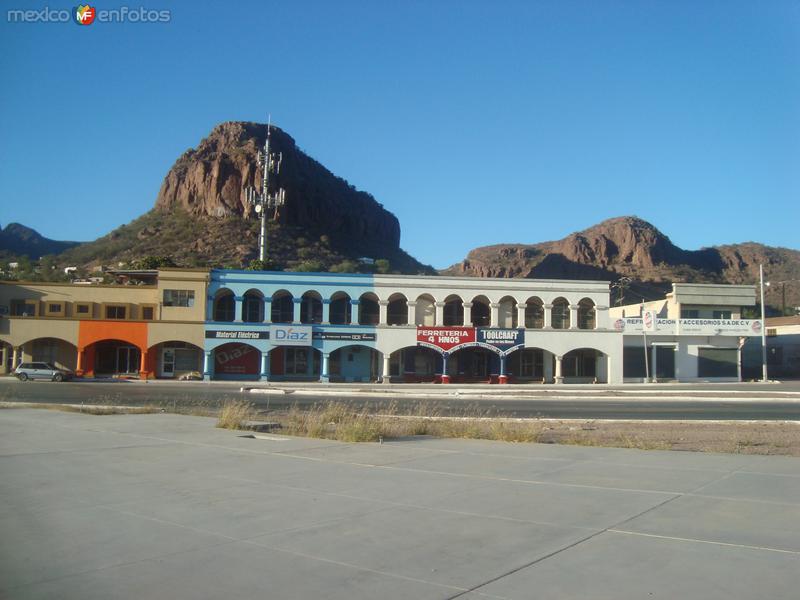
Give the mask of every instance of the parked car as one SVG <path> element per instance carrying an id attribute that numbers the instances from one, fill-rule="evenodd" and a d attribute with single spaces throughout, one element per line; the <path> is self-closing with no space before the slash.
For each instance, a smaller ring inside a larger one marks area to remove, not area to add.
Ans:
<path id="1" fill-rule="evenodd" d="M 15 369 L 14 373 L 20 381 L 25 381 L 29 379 L 42 379 L 59 382 L 72 379 L 73 373 L 67 370 L 58 368 L 50 363 L 36 362 L 29 362 L 27 363 L 22 363 Z"/>

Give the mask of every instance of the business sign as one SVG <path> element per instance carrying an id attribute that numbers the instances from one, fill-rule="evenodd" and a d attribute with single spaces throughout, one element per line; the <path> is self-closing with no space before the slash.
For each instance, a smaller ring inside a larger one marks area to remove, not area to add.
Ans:
<path id="1" fill-rule="evenodd" d="M 477 328 L 477 345 L 485 348 L 504 356 L 514 351 L 520 347 L 524 346 L 525 329 Z"/>
<path id="2" fill-rule="evenodd" d="M 376 342 L 376 333 L 356 333 L 336 332 L 314 331 L 312 337 L 315 340 L 344 341 L 351 341 Z"/>
<path id="3" fill-rule="evenodd" d="M 656 330 L 657 312 L 653 310 L 643 310 L 642 315 L 643 330 L 646 332 L 655 332 Z"/>
<path id="4" fill-rule="evenodd" d="M 421 346 L 427 347 L 441 351 L 448 352 L 458 349 L 461 346 L 468 344 L 474 344 L 476 340 L 476 332 L 474 327 L 431 327 L 417 326 L 417 344 Z"/>
<path id="5" fill-rule="evenodd" d="M 242 340 L 250 340 L 269 339 L 269 331 L 236 331 L 214 330 L 205 330 L 205 339 L 219 339 Z"/>
<path id="6" fill-rule="evenodd" d="M 261 353 L 251 345 L 240 343 L 228 343 L 217 348 L 214 352 L 214 372 L 218 375 L 257 375 L 260 371 L 260 359 Z"/>
<path id="7" fill-rule="evenodd" d="M 270 339 L 273 345 L 292 346 L 312 346 L 312 326 L 302 326 L 272 325 L 270 328 Z"/>
<path id="8" fill-rule="evenodd" d="M 666 335 L 698 335 L 711 336 L 718 335 L 745 336 L 760 336 L 762 325 L 761 320 L 735 319 L 667 319 L 655 318 L 651 329 L 647 329 L 643 318 L 620 318 L 615 320 L 613 326 L 615 330 L 629 334 L 633 334 L 645 332 Z"/>

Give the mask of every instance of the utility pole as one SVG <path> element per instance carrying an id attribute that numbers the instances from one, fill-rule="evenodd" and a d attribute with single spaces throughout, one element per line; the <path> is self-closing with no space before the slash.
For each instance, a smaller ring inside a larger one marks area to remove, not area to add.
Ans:
<path id="1" fill-rule="evenodd" d="M 259 242 L 259 261 L 266 262 L 267 250 L 267 236 L 266 225 L 268 209 L 274 209 L 285 204 L 285 190 L 281 188 L 270 194 L 270 174 L 279 175 L 282 153 L 270 153 L 270 145 L 271 123 L 268 119 L 266 140 L 263 151 L 258 153 L 258 163 L 263 172 L 261 189 L 260 194 L 251 186 L 244 190 L 246 202 L 252 206 L 261 219 Z"/>
<path id="2" fill-rule="evenodd" d="M 767 363 L 766 330 L 765 309 L 764 281 L 763 264 L 759 264 L 760 282 L 760 293 L 761 315 L 762 326 L 761 329 L 762 371 L 762 378 L 763 382 L 768 382 Z"/>

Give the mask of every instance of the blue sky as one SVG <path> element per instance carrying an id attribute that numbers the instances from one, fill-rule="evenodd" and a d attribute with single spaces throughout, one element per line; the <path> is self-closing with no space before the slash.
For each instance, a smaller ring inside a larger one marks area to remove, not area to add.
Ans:
<path id="1" fill-rule="evenodd" d="M 486 244 L 554 240 L 610 217 L 634 214 L 650 221 L 685 249 L 748 240 L 800 249 L 800 2 L 605 1 L 497 2 L 448 1 L 366 2 L 131 2 L 127 7 L 172 10 L 168 24 L 8 24 L 8 8 L 71 8 L 50 2 L 4 2 L 0 27 L 0 224 L 18 221 L 56 239 L 91 240 L 151 209 L 163 177 L 177 157 L 224 120 L 272 120 L 295 138 L 301 148 L 338 175 L 370 193 L 401 220 L 403 248 L 422 261 L 442 268 L 463 259 L 469 249 Z M 119 2 L 93 5 L 100 9 L 119 7 Z"/>

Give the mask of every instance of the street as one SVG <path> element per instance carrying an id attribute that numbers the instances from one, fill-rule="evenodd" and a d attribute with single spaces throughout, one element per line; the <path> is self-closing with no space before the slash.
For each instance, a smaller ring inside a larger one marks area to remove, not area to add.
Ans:
<path id="1" fill-rule="evenodd" d="M 108 404 L 132 406 L 152 405 L 166 408 L 216 408 L 227 399 L 245 399 L 252 402 L 261 410 L 283 410 L 295 405 L 305 406 L 336 401 L 361 405 L 366 402 L 379 406 L 393 404 L 401 411 L 411 411 L 421 403 L 435 405 L 441 414 L 458 414 L 467 407 L 490 411 L 494 415 L 535 418 L 582 419 L 694 420 L 800 420 L 800 381 L 775 384 L 665 384 L 646 386 L 442 386 L 425 385 L 411 386 L 288 384 L 270 384 L 268 394 L 243 392 L 241 388 L 267 388 L 266 384 L 253 383 L 157 382 L 20 382 L 11 378 L 1 378 L 0 383 L 0 399 L 7 401 L 82 404 Z"/>

